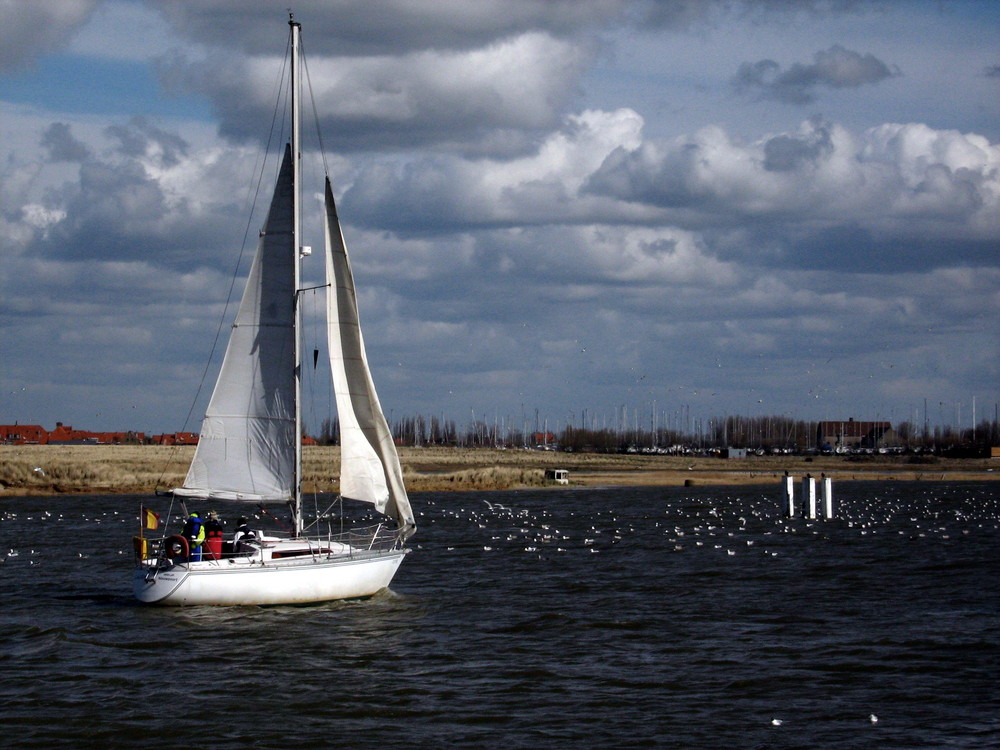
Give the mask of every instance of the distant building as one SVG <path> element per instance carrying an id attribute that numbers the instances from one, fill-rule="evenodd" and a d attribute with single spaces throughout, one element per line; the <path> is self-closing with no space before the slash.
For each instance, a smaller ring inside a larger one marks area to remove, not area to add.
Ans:
<path id="1" fill-rule="evenodd" d="M 49 432 L 39 425 L 0 425 L 0 443 L 11 444 L 71 445 L 76 444 L 122 444 L 126 443 L 141 444 L 147 441 L 143 432 L 95 432 L 75 429 L 58 421 L 55 429 Z"/>
<path id="2" fill-rule="evenodd" d="M 817 445 L 820 449 L 836 451 L 841 450 L 874 449 L 895 444 L 899 441 L 889 421 L 858 421 L 850 418 L 846 421 L 820 421 L 817 426 Z"/>
<path id="3" fill-rule="evenodd" d="M 747 448 L 735 448 L 729 447 L 721 449 L 720 454 L 720 458 L 731 459 L 743 459 L 747 458 Z"/>
<path id="4" fill-rule="evenodd" d="M 553 446 L 556 442 L 556 435 L 550 432 L 536 432 L 532 434 L 532 440 L 536 446 L 547 446 L 545 447 Z"/>
<path id="5" fill-rule="evenodd" d="M 99 444 L 103 445 L 118 444 L 141 444 L 145 442 L 145 433 L 131 431 L 119 432 L 97 432 L 82 430 L 75 430 L 70 426 L 66 426 L 57 421 L 56 429 L 48 433 L 48 444 L 70 445 L 75 444 Z"/>
<path id="6" fill-rule="evenodd" d="M 39 425 L 18 425 L 0 425 L 0 444 L 12 444 L 16 445 L 33 444 L 46 444 L 48 441 L 48 433 L 44 428 Z"/>
<path id="7" fill-rule="evenodd" d="M 81 430 L 74 430 L 72 426 L 65 425 L 61 422 L 57 422 L 55 429 L 48 433 L 48 444 L 83 444 L 90 442 L 96 444 L 97 440 L 91 439 L 91 433 Z"/>
<path id="8" fill-rule="evenodd" d="M 197 445 L 199 440 L 199 434 L 192 432 L 180 432 L 176 433 L 156 435 L 152 436 L 151 441 L 153 444 L 164 445 Z"/>

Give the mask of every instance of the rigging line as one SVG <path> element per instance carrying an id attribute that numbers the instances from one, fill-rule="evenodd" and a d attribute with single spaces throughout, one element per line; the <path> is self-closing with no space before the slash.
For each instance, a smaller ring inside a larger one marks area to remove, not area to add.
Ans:
<path id="1" fill-rule="evenodd" d="M 340 524 L 340 535 L 345 532 L 344 526 L 343 509 L 343 498 L 338 494 L 333 501 L 329 503 L 323 511 L 319 511 L 318 507 L 319 493 L 313 492 L 313 499 L 316 506 L 314 519 L 306 526 L 306 530 L 315 527 L 318 529 L 321 521 L 326 520 L 329 532 L 333 530 L 330 524 L 330 517 L 334 508 L 339 507 L 338 513 Z"/>
<path id="2" fill-rule="evenodd" d="M 240 266 L 244 256 L 255 209 L 260 192 L 266 165 L 267 156 L 272 144 L 281 101 L 281 93 L 288 63 L 291 38 L 289 34 L 282 66 L 275 83 L 275 103 L 266 144 L 262 156 L 259 151 L 253 172 L 258 176 L 255 184 L 252 180 L 247 189 L 247 197 L 244 205 L 249 204 L 250 208 L 239 252 L 230 282 L 226 299 L 213 342 L 203 370 L 201 378 L 190 407 L 182 424 L 181 432 L 186 432 L 193 413 L 205 384 L 214 357 L 217 350 L 223 328 L 228 315 L 228 309 L 231 303 Z M 165 461 L 155 486 L 159 487 L 167 470 L 168 461 Z M 172 453 L 176 453 L 176 443 Z"/>
<path id="3" fill-rule="evenodd" d="M 312 106 L 313 117 L 317 135 L 319 148 L 324 168 L 324 176 L 328 179 L 330 173 L 323 139 L 319 121 L 319 117 L 306 58 L 304 46 L 300 40 L 300 52 L 307 85 L 309 92 L 310 102 Z"/>

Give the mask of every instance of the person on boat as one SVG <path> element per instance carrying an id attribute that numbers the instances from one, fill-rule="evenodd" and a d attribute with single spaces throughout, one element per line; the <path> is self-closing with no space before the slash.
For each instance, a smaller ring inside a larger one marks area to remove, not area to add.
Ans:
<path id="1" fill-rule="evenodd" d="M 222 551 L 224 528 L 217 512 L 213 510 L 208 513 L 207 519 L 204 525 L 206 537 L 204 547 L 207 551 L 208 558 L 217 560 L 222 558 Z"/>
<path id="2" fill-rule="evenodd" d="M 189 548 L 189 560 L 193 562 L 200 561 L 202 556 L 202 546 L 206 537 L 206 533 L 203 521 L 197 512 L 190 513 L 182 532 L 183 536 L 188 540 Z"/>
<path id="3" fill-rule="evenodd" d="M 240 517 L 237 523 L 237 527 L 233 539 L 233 549 L 235 553 L 239 553 L 241 546 L 241 540 L 249 540 L 256 539 L 256 534 L 249 526 L 246 518 Z"/>

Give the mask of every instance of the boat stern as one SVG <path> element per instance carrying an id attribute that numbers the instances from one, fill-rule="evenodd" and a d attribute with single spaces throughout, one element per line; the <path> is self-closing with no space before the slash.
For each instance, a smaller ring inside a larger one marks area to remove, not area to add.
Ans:
<path id="1" fill-rule="evenodd" d="M 164 567 L 153 564 L 142 563 L 136 566 L 133 576 L 133 591 L 135 596 L 140 602 L 149 604 L 164 603 L 183 583 L 189 572 L 186 565 L 176 564 Z"/>

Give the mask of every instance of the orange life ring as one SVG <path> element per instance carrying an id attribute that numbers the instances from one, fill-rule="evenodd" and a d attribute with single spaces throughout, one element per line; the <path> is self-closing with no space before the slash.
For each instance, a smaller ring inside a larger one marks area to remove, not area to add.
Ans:
<path id="1" fill-rule="evenodd" d="M 190 549 L 188 539 L 181 535 L 172 535 L 165 540 L 165 556 L 171 560 L 179 559 L 186 560 L 190 554 Z"/>

